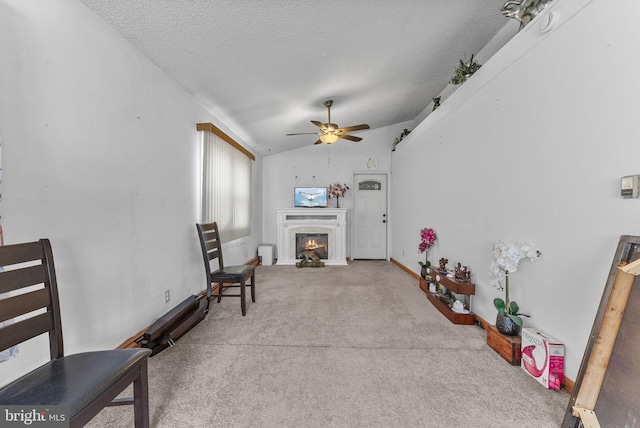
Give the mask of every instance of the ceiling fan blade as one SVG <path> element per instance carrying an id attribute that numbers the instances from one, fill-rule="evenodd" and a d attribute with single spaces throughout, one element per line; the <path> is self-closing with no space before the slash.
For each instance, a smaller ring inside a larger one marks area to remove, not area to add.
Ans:
<path id="1" fill-rule="evenodd" d="M 320 129 L 324 131 L 327 127 L 326 124 L 320 123 L 322 122 L 314 121 L 312 119 L 311 123 L 315 125 L 320 128 Z"/>
<path id="2" fill-rule="evenodd" d="M 365 124 L 364 124 L 352 126 L 347 127 L 338 129 L 337 132 L 341 133 L 344 132 L 350 132 L 368 129 L 370 129 L 369 125 Z"/>
<path id="3" fill-rule="evenodd" d="M 318 135 L 318 132 L 314 132 L 312 133 L 292 133 L 284 134 L 287 136 L 304 135 Z"/>
<path id="4" fill-rule="evenodd" d="M 361 141 L 363 139 L 360 137 L 354 136 L 346 134 L 338 134 L 338 137 L 344 139 L 357 142 Z"/>
<path id="5" fill-rule="evenodd" d="M 323 143 L 319 138 L 314 144 L 314 145 L 321 144 Z"/>

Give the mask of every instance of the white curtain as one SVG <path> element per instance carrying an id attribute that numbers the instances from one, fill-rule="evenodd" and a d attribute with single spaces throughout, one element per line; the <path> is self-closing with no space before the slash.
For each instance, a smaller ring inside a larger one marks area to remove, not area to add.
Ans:
<path id="1" fill-rule="evenodd" d="M 251 175 L 252 161 L 249 157 L 215 134 L 208 131 L 201 131 L 203 142 L 202 222 L 207 223 L 216 221 L 219 227 L 222 243 L 227 242 L 250 235 L 251 203 Z"/>

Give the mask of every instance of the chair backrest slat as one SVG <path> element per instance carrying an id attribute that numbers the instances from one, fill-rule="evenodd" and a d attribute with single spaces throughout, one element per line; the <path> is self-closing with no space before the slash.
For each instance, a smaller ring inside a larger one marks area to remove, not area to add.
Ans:
<path id="1" fill-rule="evenodd" d="M 200 229 L 203 233 L 211 231 L 217 231 L 218 229 L 216 221 L 211 223 L 205 223 L 199 224 Z"/>
<path id="2" fill-rule="evenodd" d="M 42 264 L 36 265 L 4 272 L 0 277 L 0 293 L 3 293 L 13 291 L 33 285 L 44 283 L 47 279 L 45 270 Z"/>
<path id="3" fill-rule="evenodd" d="M 42 257 L 42 244 L 37 241 L 33 242 L 4 246 L 0 246 L 0 260 L 1 262 L 0 266 L 4 266 L 13 265 L 38 259 Z"/>
<path id="4" fill-rule="evenodd" d="M 220 252 L 216 249 L 213 250 L 208 252 L 207 253 L 209 261 L 210 261 L 221 258 L 220 257 Z"/>
<path id="5" fill-rule="evenodd" d="M 4 350 L 34 337 L 51 331 L 53 327 L 52 313 L 46 312 L 16 323 L 3 327 L 0 331 L 0 349 Z"/>
<path id="6" fill-rule="evenodd" d="M 22 294 L 9 299 L 0 300 L 0 322 L 6 321 L 13 318 L 47 307 L 51 304 L 51 299 L 49 291 L 45 288 L 41 288 L 41 289 L 27 293 Z"/>
<path id="7" fill-rule="evenodd" d="M 41 334 L 49 332 L 50 355 L 52 359 L 58 358 L 64 355 L 62 332 L 57 286 L 53 256 L 49 240 L 42 239 L 39 241 L 12 245 L 0 246 L 0 266 L 5 270 L 0 273 L 0 292 L 7 293 L 0 301 L 0 321 L 7 321 L 6 325 L 0 329 L 0 350 L 4 350 Z M 21 291 L 27 287 L 34 287 L 32 289 Z M 37 312 L 44 309 L 45 313 Z"/>
<path id="8" fill-rule="evenodd" d="M 205 247 L 207 251 L 207 252 L 211 252 L 213 250 L 218 251 L 219 246 L 217 241 L 213 239 L 208 239 L 205 235 Z"/>

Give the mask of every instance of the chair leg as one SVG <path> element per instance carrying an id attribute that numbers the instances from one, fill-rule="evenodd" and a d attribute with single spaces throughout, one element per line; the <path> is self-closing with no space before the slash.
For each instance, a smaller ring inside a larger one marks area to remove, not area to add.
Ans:
<path id="1" fill-rule="evenodd" d="M 221 282 L 219 283 L 218 284 L 218 298 L 217 302 L 220 303 L 221 301 L 222 293 L 224 284 L 225 283 Z"/>
<path id="2" fill-rule="evenodd" d="M 243 277 L 240 284 L 241 295 L 240 300 L 241 298 L 241 305 L 242 315 L 245 316 L 246 314 L 246 293 L 245 280 Z"/>
<path id="3" fill-rule="evenodd" d="M 207 285 L 207 291 L 205 297 L 206 301 L 206 305 L 204 313 L 205 313 L 205 315 L 209 313 L 209 310 L 210 302 L 212 298 L 212 283 L 209 283 L 208 287 Z"/>
<path id="4" fill-rule="evenodd" d="M 252 302 L 255 302 L 256 300 L 255 287 L 255 272 L 254 272 L 251 277 L 251 294 Z"/>
<path id="5" fill-rule="evenodd" d="M 141 362 L 139 369 L 141 374 L 133 383 L 134 395 L 134 406 L 135 428 L 149 428 L 149 406 L 147 361 L 146 359 Z"/>

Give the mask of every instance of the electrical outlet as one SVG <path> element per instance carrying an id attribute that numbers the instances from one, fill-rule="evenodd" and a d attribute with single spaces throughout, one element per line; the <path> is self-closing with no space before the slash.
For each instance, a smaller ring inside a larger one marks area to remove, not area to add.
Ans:
<path id="1" fill-rule="evenodd" d="M 166 290 L 165 293 L 165 303 L 168 303 L 170 300 L 170 290 Z"/>

